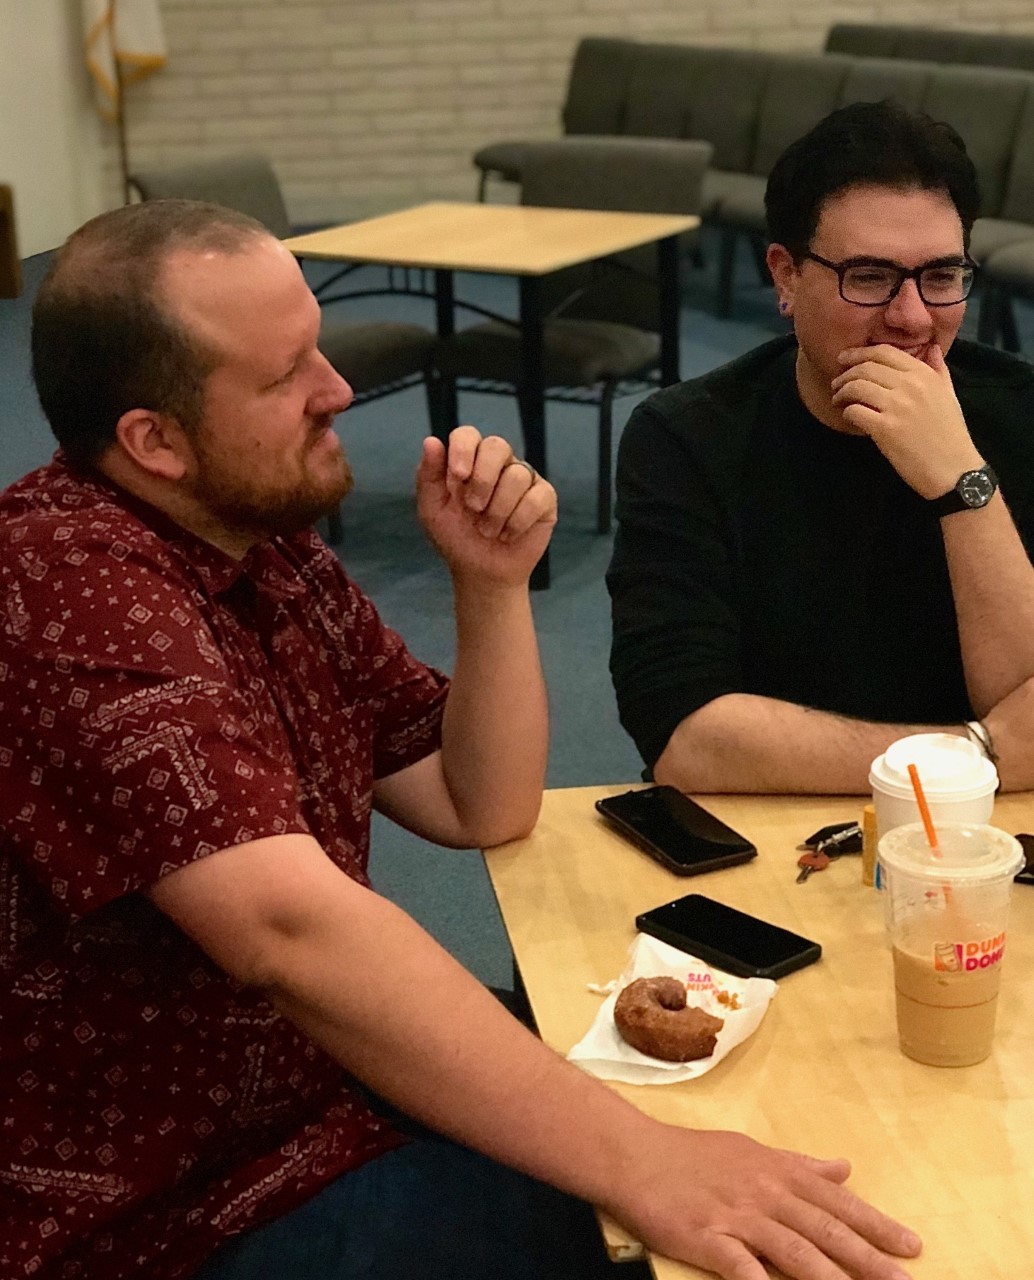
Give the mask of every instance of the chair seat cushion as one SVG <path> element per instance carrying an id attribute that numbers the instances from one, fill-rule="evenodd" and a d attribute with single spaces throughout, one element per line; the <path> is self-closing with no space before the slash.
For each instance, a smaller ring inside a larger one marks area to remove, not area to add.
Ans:
<path id="1" fill-rule="evenodd" d="M 1010 220 L 986 217 L 977 219 L 973 227 L 970 246 L 970 253 L 976 261 L 983 264 L 990 256 L 1015 243 L 1034 239 L 1034 224 Z"/>
<path id="2" fill-rule="evenodd" d="M 357 394 L 424 372 L 429 365 L 436 338 L 430 330 L 417 324 L 382 321 L 354 322 L 333 321 L 324 316 L 319 339 L 319 348 L 331 364 L 349 383 Z"/>
<path id="3" fill-rule="evenodd" d="M 602 380 L 617 380 L 635 375 L 657 363 L 660 355 L 660 340 L 657 334 L 624 325 L 600 321 L 557 319 L 544 324 L 544 381 L 547 386 L 591 386 Z M 439 343 L 435 357 L 436 366 L 446 375 L 512 383 L 517 381 L 520 343 L 518 326 L 492 321 L 469 328 Z"/>
<path id="4" fill-rule="evenodd" d="M 520 141 L 505 141 L 484 146 L 474 154 L 473 161 L 476 167 L 487 172 L 498 173 L 508 181 L 519 182 L 522 175 L 525 150 L 533 143 Z"/>

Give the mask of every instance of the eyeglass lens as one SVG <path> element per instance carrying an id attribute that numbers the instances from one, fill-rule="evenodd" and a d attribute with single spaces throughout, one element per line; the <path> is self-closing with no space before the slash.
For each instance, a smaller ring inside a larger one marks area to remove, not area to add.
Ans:
<path id="1" fill-rule="evenodd" d="M 890 301 L 903 282 L 903 273 L 893 268 L 860 264 L 843 269 L 841 288 L 845 300 L 865 304 L 880 304 Z M 930 267 L 923 270 L 918 279 L 918 291 L 925 302 L 936 305 L 949 305 L 965 300 L 971 287 L 974 273 L 970 266 L 950 264 Z"/>

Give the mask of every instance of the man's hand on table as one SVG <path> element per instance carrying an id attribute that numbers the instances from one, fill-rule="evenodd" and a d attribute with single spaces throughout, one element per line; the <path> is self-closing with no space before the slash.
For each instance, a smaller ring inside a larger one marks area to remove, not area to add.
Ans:
<path id="1" fill-rule="evenodd" d="M 918 1237 L 841 1186 L 851 1172 L 847 1160 L 823 1161 L 761 1145 L 741 1134 L 717 1131 L 697 1131 L 662 1126 L 662 1146 L 649 1151 L 650 1167 L 641 1180 L 627 1187 L 635 1198 L 607 1208 L 650 1249 L 715 1272 L 727 1280 L 768 1280 L 768 1273 L 758 1258 L 766 1258 L 796 1280 L 906 1280 L 907 1274 L 892 1257 L 914 1257 L 922 1247 Z"/>
<path id="2" fill-rule="evenodd" d="M 516 458 L 508 442 L 497 436 L 482 437 L 473 426 L 460 426 L 450 434 L 448 448 L 434 437 L 426 438 L 416 480 L 418 512 L 426 532 L 456 578 L 470 578 L 503 586 L 523 585 L 546 548 L 558 515 L 555 489 L 525 463 Z"/>

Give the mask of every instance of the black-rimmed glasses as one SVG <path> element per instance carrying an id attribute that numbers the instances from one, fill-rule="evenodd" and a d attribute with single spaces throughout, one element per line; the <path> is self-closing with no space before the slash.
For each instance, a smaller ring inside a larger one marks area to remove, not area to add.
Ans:
<path id="1" fill-rule="evenodd" d="M 802 256 L 837 273 L 841 298 L 854 305 L 873 307 L 887 305 L 896 297 L 907 279 L 915 280 L 919 296 L 928 307 L 959 305 L 969 296 L 974 280 L 976 265 L 970 260 L 939 260 L 910 269 L 886 261 L 860 258 L 852 258 L 836 263 L 809 251 Z"/>

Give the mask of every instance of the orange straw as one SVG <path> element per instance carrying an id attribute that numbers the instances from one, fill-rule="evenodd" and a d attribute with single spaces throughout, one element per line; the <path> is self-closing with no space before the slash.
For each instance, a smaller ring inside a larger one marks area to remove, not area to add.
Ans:
<path id="1" fill-rule="evenodd" d="M 921 783 L 916 766 L 910 763 L 907 768 L 911 781 L 920 815 L 923 823 L 930 848 L 936 857 L 942 856 L 929 808 Z"/>

